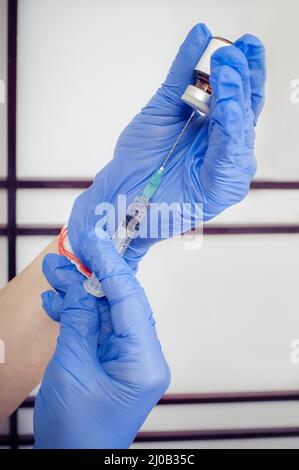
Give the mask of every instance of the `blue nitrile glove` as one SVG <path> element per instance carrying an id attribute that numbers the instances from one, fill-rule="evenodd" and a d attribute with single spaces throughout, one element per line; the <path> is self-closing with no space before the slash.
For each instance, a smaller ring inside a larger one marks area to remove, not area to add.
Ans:
<path id="1" fill-rule="evenodd" d="M 221 48 L 213 55 L 211 63 L 211 83 L 213 90 L 211 112 L 208 117 L 198 117 L 194 118 L 172 157 L 163 176 L 162 183 L 152 202 L 203 203 L 202 219 L 206 221 L 216 216 L 226 208 L 241 201 L 247 194 L 256 170 L 256 161 L 254 155 L 254 128 L 264 103 L 265 63 L 265 54 L 263 45 L 255 36 L 245 35 L 233 45 Z M 97 175 L 93 185 L 76 199 L 69 222 L 69 235 L 72 247 L 76 255 L 88 266 L 88 261 L 84 258 L 77 235 L 87 226 L 95 226 L 100 217 L 94 213 L 98 204 L 106 201 L 117 207 L 117 195 L 126 194 L 128 205 L 135 196 L 141 195 L 147 180 L 162 163 L 185 124 L 192 111 L 190 107 L 182 102 L 181 97 L 187 85 L 194 83 L 193 70 L 212 36 L 205 25 L 199 24 L 191 30 L 176 56 L 165 82 L 149 102 L 124 130 L 117 143 L 113 160 Z M 157 239 L 136 238 L 124 257 L 135 269 L 138 262 Z M 196 219 L 191 222 L 194 226 L 203 220 Z"/>
<path id="2" fill-rule="evenodd" d="M 97 299 L 86 293 L 82 285 L 84 278 L 66 258 L 56 255 L 46 255 L 43 266 L 46 277 L 58 293 L 50 291 L 43 293 L 43 305 L 50 317 L 61 322 L 60 332 L 55 353 L 46 370 L 35 404 L 34 419 L 35 448 L 128 448 L 151 410 L 164 393 L 170 382 L 170 373 L 159 343 L 151 310 L 144 292 L 127 264 L 116 251 L 109 237 L 99 240 L 93 236 L 85 234 L 80 240 L 81 246 L 93 269 L 102 283 L 107 298 Z"/>

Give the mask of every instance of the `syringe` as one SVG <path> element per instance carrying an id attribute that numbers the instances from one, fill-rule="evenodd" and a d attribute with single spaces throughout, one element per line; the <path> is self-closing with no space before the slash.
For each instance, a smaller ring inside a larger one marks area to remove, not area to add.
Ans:
<path id="1" fill-rule="evenodd" d="M 151 176 L 144 189 L 142 195 L 136 197 L 128 208 L 126 215 L 118 227 L 112 238 L 114 244 L 120 255 L 124 255 L 131 242 L 138 234 L 140 224 L 144 219 L 150 206 L 150 201 L 156 193 L 161 183 L 164 170 L 167 163 L 170 158 L 188 126 L 197 111 L 193 111 L 167 156 L 159 169 Z M 86 279 L 84 283 L 84 287 L 87 292 L 98 298 L 106 296 L 105 295 L 100 282 L 94 273 L 92 273 L 90 278 Z"/>

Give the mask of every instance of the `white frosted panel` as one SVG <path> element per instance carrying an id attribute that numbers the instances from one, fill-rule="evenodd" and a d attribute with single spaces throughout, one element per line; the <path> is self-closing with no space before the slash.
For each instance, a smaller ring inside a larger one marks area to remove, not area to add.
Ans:
<path id="1" fill-rule="evenodd" d="M 36 236 L 32 237 L 28 236 L 22 236 L 17 238 L 17 271 L 18 273 L 24 269 L 27 265 L 31 263 L 36 256 L 48 245 L 50 244 L 54 237 L 41 236 Z"/>
<path id="2" fill-rule="evenodd" d="M 299 426 L 299 403 L 295 402 L 286 402 L 284 403 L 267 403 L 227 404 L 193 405 L 169 405 L 158 406 L 152 411 L 143 427 L 143 431 L 161 431 L 182 430 L 213 429 L 252 428 L 258 427 Z"/>
<path id="3" fill-rule="evenodd" d="M 133 449 L 184 449 L 299 449 L 299 438 L 278 438 L 276 439 L 255 439 L 233 440 L 205 441 L 165 442 L 134 444 L 130 447 Z"/>
<path id="4" fill-rule="evenodd" d="M 0 237 L 0 288 L 4 286 L 7 282 L 8 269 L 7 262 L 7 248 L 8 250 L 7 243 L 7 239 L 4 237 Z"/>
<path id="5" fill-rule="evenodd" d="M 75 198 L 80 194 L 81 190 L 73 190 L 51 189 L 45 190 L 30 189 L 26 190 L 19 190 L 17 194 L 17 216 L 18 224 L 39 224 L 37 225 L 52 224 L 62 225 L 68 221 Z"/>
<path id="6" fill-rule="evenodd" d="M 21 434 L 33 434 L 33 409 L 27 408 L 23 408 L 18 411 L 18 433 Z"/>
<path id="7" fill-rule="evenodd" d="M 298 139 L 299 104 L 291 104 L 291 80 L 298 78 L 299 61 L 294 33 L 297 28 L 299 5 L 296 0 L 288 0 L 288 6 L 278 0 L 254 0 L 250 2 L 187 0 L 166 0 L 162 2 L 141 2 L 137 0 L 118 2 L 90 0 L 87 7 L 85 0 L 27 0 L 19 5 L 18 112 L 18 172 L 20 176 L 75 176 L 92 175 L 111 159 L 116 140 L 121 130 L 148 100 L 163 80 L 180 44 L 188 31 L 196 22 L 205 21 L 215 34 L 226 36 L 233 40 L 249 31 L 260 36 L 267 46 L 268 77 L 267 86 L 267 102 L 263 116 L 259 124 L 256 151 L 259 167 L 258 176 L 264 178 L 290 179 L 299 178 Z"/>
<path id="8" fill-rule="evenodd" d="M 172 371 L 171 392 L 186 392 L 299 388 L 299 368 L 290 361 L 292 339 L 299 338 L 299 319 L 296 307 L 298 300 L 298 279 L 299 261 L 298 254 L 299 235 L 265 236 L 205 236 L 202 250 L 184 250 L 183 240 L 170 240 L 156 245 L 140 265 L 139 277 L 147 292 L 157 320 L 161 342 Z"/>
<path id="9" fill-rule="evenodd" d="M 208 224 L 269 224 L 273 223 L 280 224 L 293 224 L 299 222 L 299 208 L 298 204 L 299 196 L 299 191 L 260 190 L 256 191 L 251 191 L 246 199 L 241 203 L 228 209 Z M 81 190 L 52 189 L 27 189 L 18 191 L 17 208 L 17 219 L 19 224 L 64 224 L 67 220 L 70 214 L 75 198 L 80 194 Z M 0 193 L 0 203 L 1 201 L 1 191 Z"/>
<path id="10" fill-rule="evenodd" d="M 0 190 L 0 225 L 2 224 L 6 224 L 7 222 L 7 195 L 6 191 L 2 190 Z"/>
<path id="11" fill-rule="evenodd" d="M 76 176 L 93 175 L 106 163 L 111 159 L 116 141 L 122 129 L 146 101 L 159 82 L 154 78 L 147 77 L 139 70 L 146 66 L 151 58 L 149 54 L 141 58 L 139 49 L 135 44 L 136 36 L 127 33 L 136 24 L 138 34 L 141 27 L 138 18 L 132 18 L 130 23 L 128 14 L 121 3 L 91 1 L 87 9 L 85 1 L 45 1 L 37 2 L 30 0 L 20 5 L 19 104 L 18 135 L 19 151 L 18 173 L 23 176 L 39 175 L 54 176 Z M 149 50 L 153 36 L 149 30 L 142 46 Z M 121 89 L 121 106 L 119 100 L 119 91 L 113 96 L 112 91 Z M 123 82 L 120 89 L 119 76 L 120 69 Z M 55 23 L 55 35 L 52 34 Z M 35 69 L 31 70 L 31 63 Z"/>
<path id="12" fill-rule="evenodd" d="M 6 131 L 7 125 L 7 101 L 6 97 L 7 71 L 7 53 L 6 55 L 7 47 L 7 0 L 0 0 L 0 177 L 6 176 L 7 172 L 7 135 Z"/>
<path id="13" fill-rule="evenodd" d="M 252 190 L 244 200 L 240 203 L 227 209 L 216 218 L 209 222 L 208 225 L 217 224 L 217 225 L 226 224 L 279 224 L 279 225 L 299 223 L 299 191 L 295 190 L 290 191 L 284 190 Z"/>

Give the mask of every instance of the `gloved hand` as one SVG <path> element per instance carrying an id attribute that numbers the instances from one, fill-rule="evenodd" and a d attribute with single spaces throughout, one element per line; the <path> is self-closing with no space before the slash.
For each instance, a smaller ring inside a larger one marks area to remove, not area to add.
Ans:
<path id="1" fill-rule="evenodd" d="M 35 448 L 128 448 L 147 416 L 169 385 L 170 373 L 159 343 L 151 310 L 144 292 L 128 265 L 117 253 L 109 237 L 99 239 L 85 234 L 80 240 L 81 247 L 102 284 L 107 298 L 97 299 L 86 293 L 82 285 L 84 278 L 66 258 L 56 255 L 47 255 L 44 260 L 43 269 L 47 278 L 58 293 L 50 291 L 43 293 L 43 305 L 50 317 L 61 322 L 60 332 L 55 353 L 46 370 L 35 404 L 34 419 Z"/>
<path id="2" fill-rule="evenodd" d="M 254 155 L 254 128 L 264 103 L 265 63 L 264 47 L 258 38 L 246 34 L 233 45 L 221 48 L 213 55 L 211 63 L 211 83 L 213 91 L 210 116 L 194 118 L 172 157 L 165 171 L 161 185 L 152 202 L 181 203 L 203 203 L 202 219 L 206 221 L 216 216 L 226 208 L 241 201 L 247 194 L 251 182 L 256 171 L 256 163 Z M 116 208 L 118 194 L 127 194 L 127 204 L 131 203 L 134 197 L 141 194 L 146 181 L 162 163 L 191 114 L 192 109 L 181 101 L 181 97 L 187 85 L 194 83 L 193 70 L 212 36 L 205 25 L 199 24 L 190 31 L 173 63 L 165 82 L 149 102 L 122 133 L 117 143 L 113 160 L 97 175 L 93 185 L 76 199 L 69 222 L 69 236 L 72 247 L 77 257 L 89 267 L 78 241 L 78 235 L 85 226 L 95 226 L 99 218 L 96 214 L 96 206 L 102 202 L 109 202 Z M 136 238 L 124 256 L 133 268 L 157 239 Z M 202 220 L 193 220 L 191 224 L 196 225 Z"/>

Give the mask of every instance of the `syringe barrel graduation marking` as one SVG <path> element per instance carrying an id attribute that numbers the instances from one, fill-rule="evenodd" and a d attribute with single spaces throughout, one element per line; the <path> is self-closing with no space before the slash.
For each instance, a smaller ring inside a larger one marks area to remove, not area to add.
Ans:
<path id="1" fill-rule="evenodd" d="M 136 197 L 133 202 L 128 209 L 127 214 L 120 224 L 115 233 L 112 239 L 117 250 L 122 256 L 124 255 L 131 242 L 137 235 L 139 231 L 140 224 L 146 216 L 149 205 L 148 201 L 142 197 Z"/>

